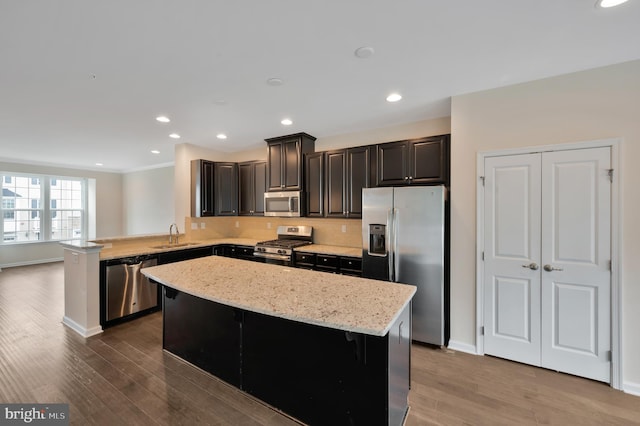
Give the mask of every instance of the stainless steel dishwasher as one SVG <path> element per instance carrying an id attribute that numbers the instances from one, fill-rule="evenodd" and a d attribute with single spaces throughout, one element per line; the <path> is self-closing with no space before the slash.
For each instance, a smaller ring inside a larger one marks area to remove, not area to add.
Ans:
<path id="1" fill-rule="evenodd" d="M 143 268 L 157 265 L 157 257 L 148 255 L 142 255 L 133 257 L 112 260 L 107 262 L 106 269 L 106 320 L 110 321 L 158 306 L 158 293 L 157 284 L 153 283 L 139 271 Z"/>

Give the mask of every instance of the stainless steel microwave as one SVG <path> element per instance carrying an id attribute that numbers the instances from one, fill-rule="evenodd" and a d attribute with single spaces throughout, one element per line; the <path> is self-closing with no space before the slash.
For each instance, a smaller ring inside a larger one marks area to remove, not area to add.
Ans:
<path id="1" fill-rule="evenodd" d="M 303 191 L 287 191 L 285 192 L 266 192 L 264 195 L 264 216 L 289 217 L 298 217 L 302 216 L 303 204 Z"/>

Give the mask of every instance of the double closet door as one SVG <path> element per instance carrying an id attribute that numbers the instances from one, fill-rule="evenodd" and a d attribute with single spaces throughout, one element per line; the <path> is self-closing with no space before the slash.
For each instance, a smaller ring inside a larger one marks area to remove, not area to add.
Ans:
<path id="1" fill-rule="evenodd" d="M 610 381 L 611 311 L 611 203 L 610 148 L 606 147 L 485 158 L 484 224 L 484 349 L 487 354 L 606 382 Z"/>

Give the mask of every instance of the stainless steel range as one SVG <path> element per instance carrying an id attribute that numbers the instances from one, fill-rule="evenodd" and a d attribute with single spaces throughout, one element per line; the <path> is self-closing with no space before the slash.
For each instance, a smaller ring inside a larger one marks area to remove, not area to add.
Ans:
<path id="1" fill-rule="evenodd" d="M 313 228 L 310 226 L 278 226 L 277 231 L 277 239 L 259 242 L 256 245 L 254 249 L 254 256 L 258 257 L 265 258 L 266 263 L 271 263 L 285 265 L 291 265 L 293 249 L 296 247 L 312 244 L 312 236 Z"/>

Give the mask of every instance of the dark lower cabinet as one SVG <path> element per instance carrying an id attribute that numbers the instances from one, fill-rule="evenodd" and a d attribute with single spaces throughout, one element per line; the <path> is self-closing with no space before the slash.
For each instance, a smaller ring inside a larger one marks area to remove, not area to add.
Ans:
<path id="1" fill-rule="evenodd" d="M 309 269 L 325 272 L 336 273 L 358 277 L 362 276 L 362 258 L 312 253 L 294 251 L 294 265 L 296 268 Z"/>
<path id="2" fill-rule="evenodd" d="M 386 425 L 388 409 L 388 386 L 387 375 L 388 361 L 387 338 L 364 335 L 300 323 L 246 311 L 243 326 L 243 390 L 256 397 L 311 425 Z"/>
<path id="3" fill-rule="evenodd" d="M 313 325 L 234 308 L 184 293 L 165 286 L 163 290 L 163 345 L 164 349 L 307 424 L 316 425 L 402 425 L 408 408 L 407 401 L 409 389 L 411 316 L 410 305 L 404 308 L 386 336 L 375 336 Z"/>
<path id="4" fill-rule="evenodd" d="M 192 259 L 209 256 L 213 254 L 213 250 L 211 246 L 202 247 L 180 250 L 178 250 L 160 253 L 158 255 L 158 264 L 164 264 L 187 260 Z"/>
<path id="5" fill-rule="evenodd" d="M 241 386 L 240 372 L 241 368 L 241 328 L 243 311 L 227 306 L 193 296 L 165 286 L 163 290 L 163 348 L 177 356 L 237 387 Z"/>
<path id="6" fill-rule="evenodd" d="M 246 246 L 227 244 L 223 245 L 219 245 L 214 247 L 213 254 L 219 256 L 234 258 L 264 263 L 265 259 L 263 258 L 253 256 L 254 246 Z"/>

